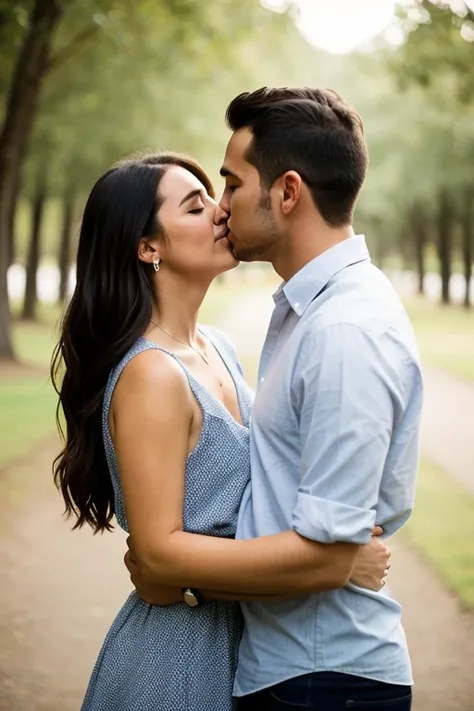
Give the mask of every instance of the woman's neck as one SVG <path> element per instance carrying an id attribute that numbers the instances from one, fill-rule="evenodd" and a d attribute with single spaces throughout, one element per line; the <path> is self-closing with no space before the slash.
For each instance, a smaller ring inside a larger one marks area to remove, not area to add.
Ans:
<path id="1" fill-rule="evenodd" d="M 196 329 L 200 307 L 207 293 L 210 283 L 194 283 L 181 277 L 160 272 L 156 281 L 155 292 L 157 306 L 153 309 L 152 320 L 174 337 L 188 343 L 193 343 L 196 339 Z"/>

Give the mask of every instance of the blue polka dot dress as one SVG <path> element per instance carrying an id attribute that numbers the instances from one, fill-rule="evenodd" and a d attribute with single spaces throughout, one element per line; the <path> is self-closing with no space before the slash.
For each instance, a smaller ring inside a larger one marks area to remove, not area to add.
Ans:
<path id="1" fill-rule="evenodd" d="M 242 619 L 238 603 L 220 602 L 206 602 L 193 609 L 182 602 L 166 607 L 151 606 L 140 600 L 134 591 L 123 606 L 108 632 L 92 674 L 81 711 L 233 711 L 232 689 L 242 628 Z M 191 389 L 202 410 L 203 424 L 199 441 L 187 460 L 185 476 L 184 529 L 191 532 L 222 537 L 234 537 L 241 498 L 250 478 L 249 423 L 253 395 L 245 382 L 234 351 L 226 337 L 216 330 L 206 327 L 205 333 L 219 352 L 235 382 L 244 426 L 236 422 L 226 409 L 204 386 L 199 383 L 176 356 L 170 354 L 184 369 Z M 157 346 L 141 337 L 112 372 L 105 393 L 103 411 L 103 431 L 106 454 L 115 494 L 116 517 L 120 527 L 128 530 L 115 453 L 108 426 L 109 407 L 115 386 L 126 364 L 139 353 Z"/>

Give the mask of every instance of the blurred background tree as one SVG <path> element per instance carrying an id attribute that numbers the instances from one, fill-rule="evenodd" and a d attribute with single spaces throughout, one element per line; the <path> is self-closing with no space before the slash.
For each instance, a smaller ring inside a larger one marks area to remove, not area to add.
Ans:
<path id="1" fill-rule="evenodd" d="M 399 36 L 395 44 L 382 37 L 372 41 L 370 47 L 344 55 L 329 54 L 309 44 L 297 29 L 302 2 L 208 0 L 22 0 L 14 3 L 0 0 L 0 115 L 0 357 L 12 357 L 11 310 L 7 296 L 7 269 L 21 264 L 26 271 L 21 317 L 29 320 L 37 318 L 37 275 L 40 264 L 56 265 L 57 299 L 61 304 L 66 299 L 74 253 L 73 239 L 84 199 L 97 176 L 126 153 L 169 148 L 192 153 L 216 176 L 227 134 L 223 119 L 226 103 L 238 92 L 265 84 L 333 85 L 357 107 L 364 117 L 372 164 L 356 216 L 356 228 L 366 232 L 378 264 L 390 270 L 416 271 L 417 292 L 426 292 L 426 272 L 441 274 L 441 302 L 450 303 L 453 271 L 465 275 L 464 306 L 470 308 L 473 249 L 474 151 L 474 13 L 467 2 L 405 1 L 399 6 L 394 26 Z"/>

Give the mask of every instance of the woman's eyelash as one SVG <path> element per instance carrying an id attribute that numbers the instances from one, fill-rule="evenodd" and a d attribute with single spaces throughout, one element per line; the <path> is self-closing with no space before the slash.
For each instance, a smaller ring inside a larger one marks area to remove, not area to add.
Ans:
<path id="1" fill-rule="evenodd" d="M 189 211 L 190 214 L 198 214 L 203 212 L 204 208 L 203 207 L 201 208 L 196 208 L 192 210 Z"/>

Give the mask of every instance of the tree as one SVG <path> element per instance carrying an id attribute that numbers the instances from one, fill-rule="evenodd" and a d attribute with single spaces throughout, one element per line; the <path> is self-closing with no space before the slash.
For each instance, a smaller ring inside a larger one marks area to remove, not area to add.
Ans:
<path id="1" fill-rule="evenodd" d="M 59 288 L 58 301 L 60 305 L 64 304 L 68 293 L 69 277 L 69 273 L 71 262 L 71 253 L 72 229 L 74 218 L 75 201 L 74 198 L 74 191 L 71 185 L 66 185 L 62 199 L 62 224 L 58 255 L 59 277 Z"/>
<path id="2" fill-rule="evenodd" d="M 390 59 L 389 66 L 402 90 L 419 87 L 425 104 L 423 124 L 427 113 L 430 117 L 430 131 L 424 134 L 425 154 L 436 158 L 437 209 L 437 243 L 442 283 L 442 303 L 449 303 L 449 282 L 454 251 L 458 248 L 455 239 L 456 232 L 462 232 L 462 242 L 459 249 L 463 262 L 466 288 L 464 303 L 467 308 L 470 304 L 470 284 L 472 273 L 472 203 L 473 193 L 472 162 L 474 158 L 474 111 L 472 103 L 474 96 L 474 10 L 465 2 L 429 2 L 425 0 L 418 0 L 403 8 L 400 12 L 408 34 L 406 42 Z"/>
<path id="3" fill-rule="evenodd" d="M 54 31 L 61 17 L 61 8 L 57 0 L 35 0 L 30 16 L 27 29 L 12 80 L 7 102 L 4 122 L 0 134 L 0 357 L 8 358 L 13 356 L 10 328 L 10 317 L 7 284 L 7 273 L 10 257 L 9 229 L 11 222 L 11 214 L 20 180 L 21 171 L 36 113 L 42 84 L 47 68 Z"/>
<path id="4" fill-rule="evenodd" d="M 14 67 L 0 143 L 6 157 L 0 166 L 0 301 L 0 356 L 12 356 L 6 281 L 6 273 L 9 261 L 11 226 L 16 194 L 20 190 L 23 161 L 34 124 L 40 91 L 47 74 L 49 97 L 56 93 L 57 105 L 50 101 L 46 114 L 59 118 L 57 129 L 54 120 L 48 128 L 52 149 L 52 160 L 63 168 L 62 177 L 71 163 L 71 152 L 80 157 L 74 165 L 74 172 L 80 167 L 79 183 L 91 180 L 107 164 L 147 141 L 148 145 L 168 143 L 174 136 L 187 137 L 189 146 L 203 141 L 205 131 L 198 130 L 197 142 L 193 140 L 195 111 L 190 107 L 189 96 L 196 98 L 195 87 L 219 73 L 223 75 L 221 62 L 237 62 L 241 38 L 250 32 L 253 21 L 264 26 L 273 15 L 261 7 L 257 0 L 243 0 L 238 3 L 191 0 L 91 0 L 23 0 L 14 30 L 21 35 L 17 25 L 24 26 L 22 50 Z M 86 128 L 93 129 L 77 149 L 78 134 L 85 136 Z M 153 93 L 160 91 L 163 99 L 158 105 Z M 66 77 L 72 61 L 75 69 Z M 79 116 L 86 118 L 81 130 Z M 23 81 L 30 73 L 34 81 Z M 52 50 L 53 32 L 58 29 Z M 213 110 L 209 104 L 207 115 Z"/>
<path id="5" fill-rule="evenodd" d="M 473 273 L 474 247 L 474 183 L 466 189 L 466 193 L 463 197 L 463 201 L 461 221 L 462 241 L 462 251 L 465 285 L 465 291 L 463 304 L 466 309 L 470 309 L 472 305 L 471 296 L 471 286 Z"/>
<path id="6" fill-rule="evenodd" d="M 452 83 L 449 98 L 455 97 L 459 102 L 467 104 L 474 96 L 474 11 L 464 0 L 434 2 L 430 0 L 413 0 L 412 4 L 404 4 L 399 11 L 408 39 L 396 54 L 392 69 L 396 70 L 399 81 L 403 86 L 415 83 L 426 89 L 435 86 L 440 76 L 449 75 Z"/>
<path id="7" fill-rule="evenodd" d="M 37 276 L 40 254 L 40 243 L 42 223 L 46 201 L 47 191 L 47 175 L 45 170 L 40 170 L 37 175 L 34 193 L 31 203 L 31 229 L 26 268 L 26 280 L 22 316 L 23 319 L 32 320 L 36 318 L 37 294 Z"/>

